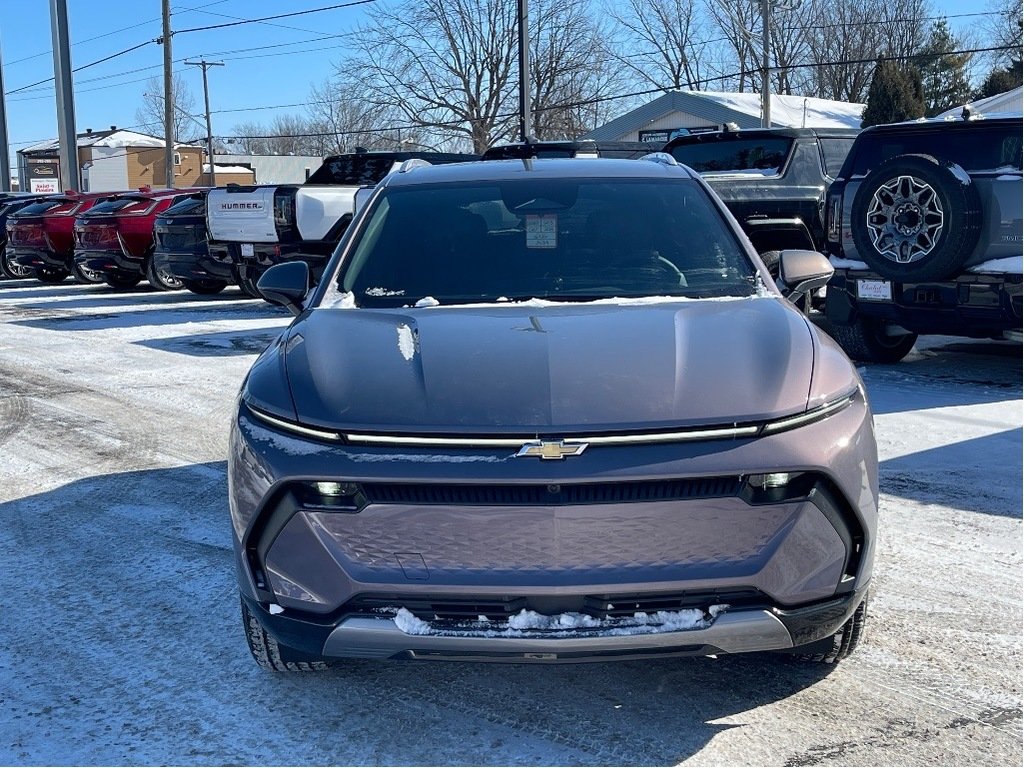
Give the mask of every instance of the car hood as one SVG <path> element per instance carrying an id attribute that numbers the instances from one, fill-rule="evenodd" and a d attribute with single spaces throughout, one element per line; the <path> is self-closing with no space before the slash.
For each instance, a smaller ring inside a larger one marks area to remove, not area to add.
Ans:
<path id="1" fill-rule="evenodd" d="M 751 421 L 799 412 L 807 407 L 815 346 L 806 320 L 780 299 L 761 297 L 731 300 L 687 300 L 633 304 L 499 305 L 392 310 L 364 309 L 313 309 L 296 322 L 281 348 L 296 414 L 300 422 L 332 429 L 421 433 L 551 434 L 584 431 L 648 429 Z"/>

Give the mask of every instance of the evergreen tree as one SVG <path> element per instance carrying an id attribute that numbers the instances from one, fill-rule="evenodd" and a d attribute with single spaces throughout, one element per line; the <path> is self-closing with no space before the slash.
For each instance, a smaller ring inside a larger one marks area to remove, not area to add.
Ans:
<path id="1" fill-rule="evenodd" d="M 876 65 L 869 88 L 864 112 L 862 118 L 862 127 L 880 124 L 904 121 L 924 116 L 925 110 L 921 74 L 915 68 L 904 69 L 895 61 L 882 61 Z"/>
<path id="2" fill-rule="evenodd" d="M 1014 63 L 1005 68 L 999 67 L 994 68 L 988 75 L 978 90 L 973 96 L 974 100 L 990 97 L 1024 85 L 1024 73 L 1021 59 L 1018 58 Z"/>
<path id="3" fill-rule="evenodd" d="M 925 107 L 925 114 L 930 117 L 969 101 L 972 93 L 967 70 L 972 54 L 960 54 L 954 53 L 962 47 L 959 40 L 954 37 L 950 30 L 946 19 L 942 18 L 933 25 L 928 39 L 916 59 L 916 64 L 921 73 Z"/>

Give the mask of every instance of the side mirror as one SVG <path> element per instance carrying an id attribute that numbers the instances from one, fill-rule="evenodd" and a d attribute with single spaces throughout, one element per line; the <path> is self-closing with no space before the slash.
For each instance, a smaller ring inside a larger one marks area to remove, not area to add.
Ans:
<path id="1" fill-rule="evenodd" d="M 293 314 L 297 316 L 302 312 L 303 301 L 311 286 L 309 266 L 303 261 L 295 261 L 276 265 L 268 269 L 259 279 L 257 285 L 258 290 L 268 302 L 285 307 Z"/>
<path id="2" fill-rule="evenodd" d="M 817 251 L 795 250 L 783 250 L 780 255 L 780 273 L 779 278 L 784 288 L 784 294 L 788 298 L 815 291 L 825 286 L 833 275 L 834 269 L 827 258 Z"/>

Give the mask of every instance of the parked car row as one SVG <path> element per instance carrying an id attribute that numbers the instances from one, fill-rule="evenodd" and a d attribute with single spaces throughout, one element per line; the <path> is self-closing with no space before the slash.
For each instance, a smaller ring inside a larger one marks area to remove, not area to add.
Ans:
<path id="1" fill-rule="evenodd" d="M 47 283 L 61 282 L 70 276 L 83 283 L 104 283 L 117 288 L 129 288 L 146 279 L 156 288 L 170 290 L 185 288 L 184 282 L 159 266 L 154 230 L 162 213 L 169 212 L 178 204 L 205 195 L 206 190 L 190 189 L 156 190 L 142 188 L 136 192 L 68 193 L 42 196 L 19 196 L 0 201 L 0 213 L 5 241 L 0 265 L 6 277 L 33 277 Z"/>

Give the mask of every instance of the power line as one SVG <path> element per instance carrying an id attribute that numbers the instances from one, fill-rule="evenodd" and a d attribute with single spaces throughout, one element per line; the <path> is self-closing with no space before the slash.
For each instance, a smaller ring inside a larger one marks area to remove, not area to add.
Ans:
<path id="1" fill-rule="evenodd" d="M 353 0 L 349 2 L 334 5 L 254 19 L 247 19 L 215 25 L 211 25 L 180 30 L 176 30 L 175 34 L 181 34 L 219 29 L 253 23 L 260 23 L 279 19 L 305 15 L 344 8 L 359 6 L 375 2 L 377 0 Z"/>

